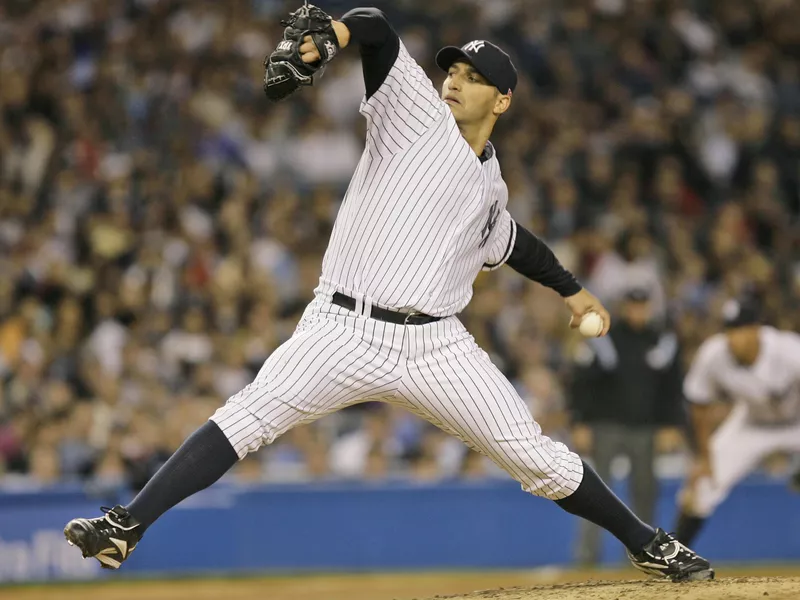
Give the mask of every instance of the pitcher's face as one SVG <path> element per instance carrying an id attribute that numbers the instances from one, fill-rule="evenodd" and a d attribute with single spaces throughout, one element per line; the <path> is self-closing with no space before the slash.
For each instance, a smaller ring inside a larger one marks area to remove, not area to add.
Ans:
<path id="1" fill-rule="evenodd" d="M 496 118 L 506 110 L 510 104 L 510 96 L 500 94 L 499 90 L 487 80 L 469 63 L 465 61 L 457 61 L 449 67 L 447 77 L 443 84 L 441 96 L 451 109 L 457 123 L 462 124 L 481 122 L 491 117 Z"/>

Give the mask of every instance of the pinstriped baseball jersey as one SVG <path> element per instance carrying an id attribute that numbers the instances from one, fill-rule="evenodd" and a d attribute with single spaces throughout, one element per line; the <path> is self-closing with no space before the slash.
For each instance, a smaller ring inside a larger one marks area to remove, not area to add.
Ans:
<path id="1" fill-rule="evenodd" d="M 507 260 L 513 248 L 515 225 L 506 208 L 508 194 L 493 147 L 487 145 L 488 160 L 481 161 L 463 138 L 448 106 L 442 101 L 427 76 L 401 43 L 399 54 L 383 85 L 370 97 L 362 102 L 361 110 L 368 122 L 366 147 L 345 196 L 324 259 L 318 292 L 328 296 L 337 290 L 385 308 L 420 311 L 436 317 L 459 313 L 471 300 L 473 283 L 480 270 L 497 268 Z"/>
<path id="2" fill-rule="evenodd" d="M 364 100 L 360 109 L 368 121 L 366 148 L 346 194 L 324 260 L 319 287 L 293 335 L 270 356 L 253 382 L 233 397 L 212 416 L 242 459 L 292 428 L 353 404 L 370 400 L 393 403 L 419 415 L 493 460 L 532 493 L 554 499 L 567 497 L 579 487 L 584 470 L 580 458 L 565 446 L 544 436 L 524 402 L 455 315 L 470 302 L 473 281 L 481 269 L 495 269 L 507 261 L 515 246 L 516 226 L 506 210 L 507 191 L 491 144 L 480 159 L 462 137 L 448 106 L 440 101 L 430 81 L 400 42 L 397 56 L 385 65 L 387 75 Z M 399 325 L 371 318 L 373 305 L 396 310 L 410 309 L 444 318 L 422 325 Z M 353 311 L 332 302 L 334 291 L 356 299 Z"/>

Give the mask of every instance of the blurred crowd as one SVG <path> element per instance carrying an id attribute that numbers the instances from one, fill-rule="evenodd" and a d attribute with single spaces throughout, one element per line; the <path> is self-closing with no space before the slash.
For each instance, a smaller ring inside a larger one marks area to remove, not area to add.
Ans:
<path id="1" fill-rule="evenodd" d="M 281 37 L 280 21 L 300 0 L 5 0 L 0 12 L 0 485 L 36 485 L 68 480 L 139 487 L 173 450 L 229 396 L 247 384 L 270 352 L 290 335 L 317 282 L 322 255 L 345 187 L 363 148 L 364 123 L 357 110 L 364 89 L 357 51 L 343 51 L 314 86 L 276 106 L 263 97 L 263 60 Z M 634 286 L 648 288 L 655 325 L 677 332 L 685 365 L 701 340 L 717 329 L 720 302 L 746 289 L 762 296 L 769 321 L 782 328 L 800 330 L 800 3 L 793 0 L 376 0 L 438 88 L 443 78 L 432 61 L 439 46 L 489 38 L 512 53 L 522 81 L 493 138 L 509 189 L 511 214 L 547 241 L 565 265 L 612 308 Z M 230 477 L 244 481 L 400 477 L 492 477 L 497 469 L 409 414 L 365 404 L 295 431 L 239 464 Z M 505 270 L 481 275 L 463 321 L 527 401 L 547 433 L 588 450 L 591 443 L 576 437 L 568 384 L 584 342 L 567 327 L 567 314 L 558 295 Z M 318 0 L 337 17 L 356 2 Z M 681 451 L 681 436 L 666 436 L 661 453 Z"/>

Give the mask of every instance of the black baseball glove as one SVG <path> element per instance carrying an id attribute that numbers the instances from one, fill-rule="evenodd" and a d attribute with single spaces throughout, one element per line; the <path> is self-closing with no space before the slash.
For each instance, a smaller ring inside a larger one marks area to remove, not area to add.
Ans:
<path id="1" fill-rule="evenodd" d="M 264 82 L 264 88 L 267 98 L 274 102 L 281 101 L 297 91 L 300 87 L 313 85 L 314 75 L 323 70 L 325 66 L 339 52 L 339 42 L 332 25 L 332 18 L 316 6 L 307 4 L 291 14 L 289 19 L 280 21 L 285 28 L 284 38 L 278 45 L 276 50 L 265 59 L 266 72 Z M 299 49 L 305 36 L 310 36 L 320 55 L 321 59 L 313 63 L 303 63 Z"/>

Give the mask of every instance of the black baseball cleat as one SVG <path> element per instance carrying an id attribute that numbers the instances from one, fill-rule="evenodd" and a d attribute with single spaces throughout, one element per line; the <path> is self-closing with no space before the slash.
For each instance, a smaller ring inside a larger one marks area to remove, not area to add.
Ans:
<path id="1" fill-rule="evenodd" d="M 655 537 L 636 555 L 628 551 L 628 556 L 633 566 L 645 573 L 654 577 L 666 578 L 676 582 L 710 580 L 714 578 L 714 571 L 711 567 L 709 562 L 682 544 L 671 534 L 666 533 L 661 529 L 657 529 Z"/>
<path id="2" fill-rule="evenodd" d="M 108 569 L 118 569 L 133 551 L 141 538 L 140 525 L 128 512 L 124 507 L 118 505 L 111 509 L 101 506 L 104 516 L 90 519 L 82 518 L 73 519 L 65 526 L 64 533 L 69 544 L 77 546 L 82 552 L 84 558 L 94 557 L 100 562 L 102 567 Z"/>

